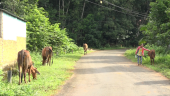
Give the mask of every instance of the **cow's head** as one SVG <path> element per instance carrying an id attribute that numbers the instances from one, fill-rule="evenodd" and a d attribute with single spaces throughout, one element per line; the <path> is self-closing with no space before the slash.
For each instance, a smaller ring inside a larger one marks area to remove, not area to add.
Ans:
<path id="1" fill-rule="evenodd" d="M 41 73 L 37 70 L 38 69 L 32 66 L 31 69 L 31 73 L 33 77 L 33 79 L 37 79 L 37 74 L 41 75 L 39 74 Z"/>
<path id="2" fill-rule="evenodd" d="M 151 52 L 149 50 L 148 52 L 148 56 L 150 56 Z"/>

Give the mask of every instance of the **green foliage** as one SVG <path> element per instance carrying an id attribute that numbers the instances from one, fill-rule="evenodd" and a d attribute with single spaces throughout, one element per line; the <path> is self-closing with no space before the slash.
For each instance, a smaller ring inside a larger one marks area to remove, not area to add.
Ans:
<path id="1" fill-rule="evenodd" d="M 27 21 L 27 48 L 32 51 L 39 51 L 37 50 L 41 49 L 46 46 L 51 46 L 57 51 L 63 51 L 62 49 L 67 47 L 66 51 L 67 50 L 73 50 L 71 49 L 77 50 L 75 49 L 79 47 L 75 47 L 77 46 L 73 43 L 73 40 L 68 37 L 65 29 L 61 30 L 60 31 L 59 24 L 52 24 L 50 23 L 48 18 L 44 15 L 48 13 L 46 13 L 43 8 L 39 8 L 35 7 L 35 8 L 30 10 L 30 14 L 25 17 L 25 18 Z"/>
<path id="2" fill-rule="evenodd" d="M 2 89 L 4 87 L 4 83 L 1 81 L 3 77 L 3 72 L 0 68 L 0 89 Z M 1 90 L 0 92 L 0 94 L 2 94 Z"/>
<path id="3" fill-rule="evenodd" d="M 10 3 L 11 0 L 6 0 L 8 1 L 3 1 L 5 4 L 5 9 L 6 7 L 8 11 L 12 11 L 10 10 L 11 9 L 13 9 L 6 6 L 12 5 L 20 9 L 16 9 L 16 11 L 13 11 L 14 14 L 23 18 L 26 20 L 27 27 L 27 49 L 31 51 L 36 51 L 40 52 L 45 46 L 52 46 L 54 51 L 55 52 L 60 51 L 60 54 L 62 54 L 64 50 L 70 52 L 70 50 L 78 50 L 78 47 L 71 38 L 69 38 L 65 28 L 61 30 L 59 27 L 60 23 L 57 23 L 51 24 L 48 17 L 49 16 L 47 11 L 45 11 L 43 7 L 38 7 L 37 5 L 39 0 L 33 1 L 35 0 L 13 0 L 17 2 L 14 5 L 11 1 Z"/>
<path id="4" fill-rule="evenodd" d="M 101 48 L 105 46 L 107 44 L 112 45 L 112 44 L 116 45 L 122 43 L 123 46 L 133 46 L 138 44 L 138 39 L 139 41 L 142 37 L 142 33 L 137 31 L 140 24 L 139 19 L 143 22 L 146 20 L 139 17 L 132 16 L 126 11 L 113 6 L 108 4 L 105 2 L 103 2 L 102 6 L 104 6 L 117 10 L 121 11 L 122 13 L 107 9 L 108 8 L 101 7 L 90 3 L 83 0 L 64 0 L 64 7 L 62 0 L 60 0 L 60 4 L 59 5 L 59 1 L 53 0 L 49 1 L 39 0 L 39 6 L 44 8 L 48 11 L 49 15 L 50 22 L 54 24 L 54 23 L 59 22 L 61 23 L 60 26 L 61 29 L 67 28 L 68 36 L 69 34 L 70 38 L 74 39 L 77 45 L 81 46 L 84 44 L 82 43 L 87 43 L 90 47 L 97 48 Z M 142 13 L 146 13 L 146 15 L 149 11 L 148 7 L 150 2 L 156 0 L 145 0 L 141 2 L 142 1 L 136 0 L 132 0 L 128 1 L 124 0 L 112 1 L 114 0 L 108 0 L 110 3 L 132 10 Z M 92 2 L 99 4 L 99 1 L 93 0 L 89 0 Z M 84 4 L 85 2 L 85 6 L 84 8 Z M 122 3 L 125 2 L 127 3 Z"/>
<path id="5" fill-rule="evenodd" d="M 66 47 L 66 41 L 68 45 L 72 42 L 71 37 L 77 45 L 82 46 L 86 42 L 90 47 L 97 48 L 103 48 L 106 44 L 113 45 L 111 44 L 117 45 L 121 44 L 126 47 L 131 46 L 137 45 L 139 40 L 144 36 L 138 29 L 140 24 L 144 24 L 142 23 L 147 21 L 142 18 L 129 15 L 130 14 L 135 15 L 135 13 L 129 13 L 129 11 L 122 10 L 119 8 L 103 2 L 102 6 L 104 6 L 121 11 L 119 12 L 95 5 L 91 3 L 87 2 L 83 0 L 60 0 L 60 2 L 55 0 L 3 0 L 7 9 L 12 10 L 14 14 L 23 18 L 27 20 L 27 39 L 28 37 L 27 47 L 31 50 L 38 50 L 45 46 L 52 46 L 58 50 L 62 50 Z M 128 1 L 124 0 L 118 1 L 108 0 L 110 3 L 135 11 L 148 14 L 149 10 L 148 6 L 150 2 L 156 0 L 146 0 L 142 1 L 136 0 L 132 0 Z M 90 1 L 98 4 L 100 2 L 95 0 Z M 63 41 L 57 38 L 61 37 L 66 39 Z M 62 33 L 66 35 L 66 36 L 61 36 Z M 167 9 L 166 12 L 168 14 L 169 11 Z M 57 39 L 57 40 L 52 39 L 54 38 Z M 57 27 L 58 29 L 53 28 Z M 67 31 L 66 34 L 64 31 Z M 66 38 L 69 36 L 70 38 Z M 59 30 L 61 31 L 54 31 Z M 166 25 L 161 25 L 164 26 Z"/>
<path id="6" fill-rule="evenodd" d="M 111 46 L 108 44 L 106 44 L 105 47 L 108 48 Z"/>
<path id="7" fill-rule="evenodd" d="M 151 11 L 149 15 L 149 22 L 145 25 L 141 26 L 140 30 L 143 31 L 144 36 L 145 34 L 145 39 L 148 43 L 153 44 L 155 44 L 159 46 L 166 46 L 170 44 L 170 39 L 169 41 L 170 34 L 169 36 L 170 30 L 169 31 L 170 26 L 169 28 L 170 22 L 169 24 L 170 17 L 170 13 L 169 9 L 170 5 L 170 1 L 168 0 L 156 0 L 156 2 L 152 2 L 150 3 L 151 9 Z"/>

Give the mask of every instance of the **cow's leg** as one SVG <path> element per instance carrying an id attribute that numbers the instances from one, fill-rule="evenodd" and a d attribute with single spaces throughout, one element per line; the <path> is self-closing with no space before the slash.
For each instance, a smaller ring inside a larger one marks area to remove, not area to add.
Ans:
<path id="1" fill-rule="evenodd" d="M 21 84 L 23 79 L 23 74 L 24 74 L 22 70 L 21 77 Z"/>
<path id="2" fill-rule="evenodd" d="M 154 64 L 154 57 L 153 59 L 153 66 Z"/>
<path id="3" fill-rule="evenodd" d="M 152 59 L 150 59 L 151 61 L 151 66 L 152 64 Z"/>
<path id="4" fill-rule="evenodd" d="M 47 54 L 45 61 L 45 62 L 47 65 L 48 67 L 48 56 Z"/>
<path id="5" fill-rule="evenodd" d="M 27 70 L 29 70 L 28 74 L 29 76 L 29 82 L 31 82 L 30 76 L 31 74 L 31 68 Z"/>
<path id="6" fill-rule="evenodd" d="M 47 67 L 48 65 L 48 59 L 47 57 L 46 61 Z"/>
<path id="7" fill-rule="evenodd" d="M 49 63 L 49 67 L 51 62 L 51 57 L 50 56 L 48 63 Z"/>
<path id="8" fill-rule="evenodd" d="M 48 62 L 47 60 L 49 67 L 50 65 L 49 58 L 48 56 Z"/>
<path id="9" fill-rule="evenodd" d="M 48 56 L 48 64 L 50 67 L 50 58 Z"/>
<path id="10" fill-rule="evenodd" d="M 21 79 L 21 83 L 22 83 L 24 72 L 24 68 L 22 66 L 22 70 Z"/>
<path id="11" fill-rule="evenodd" d="M 21 83 L 21 66 L 18 66 L 19 70 L 19 86 Z"/>
<path id="12" fill-rule="evenodd" d="M 46 61 L 46 57 L 43 57 L 43 64 L 41 65 L 44 65 Z"/>
<path id="13" fill-rule="evenodd" d="M 44 65 L 44 59 L 43 57 L 42 65 Z"/>
<path id="14" fill-rule="evenodd" d="M 26 80 L 26 69 L 23 70 L 24 78 L 25 83 L 27 83 Z"/>

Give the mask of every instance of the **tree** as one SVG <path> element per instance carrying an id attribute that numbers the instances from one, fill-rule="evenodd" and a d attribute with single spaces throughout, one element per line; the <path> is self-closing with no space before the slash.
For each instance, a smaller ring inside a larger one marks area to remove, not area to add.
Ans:
<path id="1" fill-rule="evenodd" d="M 147 37 L 145 38 L 144 38 L 147 42 L 151 44 L 155 44 L 161 46 L 166 46 L 167 46 L 167 48 L 170 43 L 170 39 L 169 41 L 170 35 L 169 36 L 170 30 L 170 21 L 169 23 L 170 19 L 170 10 L 169 12 L 170 8 L 169 9 L 170 5 L 170 1 L 168 0 L 156 0 L 156 2 L 152 2 L 150 3 L 151 9 L 149 16 L 149 22 L 145 25 L 141 26 L 141 31 L 143 31 L 143 34 Z"/>

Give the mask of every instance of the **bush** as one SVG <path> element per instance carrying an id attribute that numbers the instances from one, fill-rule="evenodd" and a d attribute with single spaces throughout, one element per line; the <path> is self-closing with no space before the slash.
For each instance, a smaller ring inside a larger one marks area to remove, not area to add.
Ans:
<path id="1" fill-rule="evenodd" d="M 110 48 L 110 44 L 106 44 L 105 46 L 106 48 Z"/>

